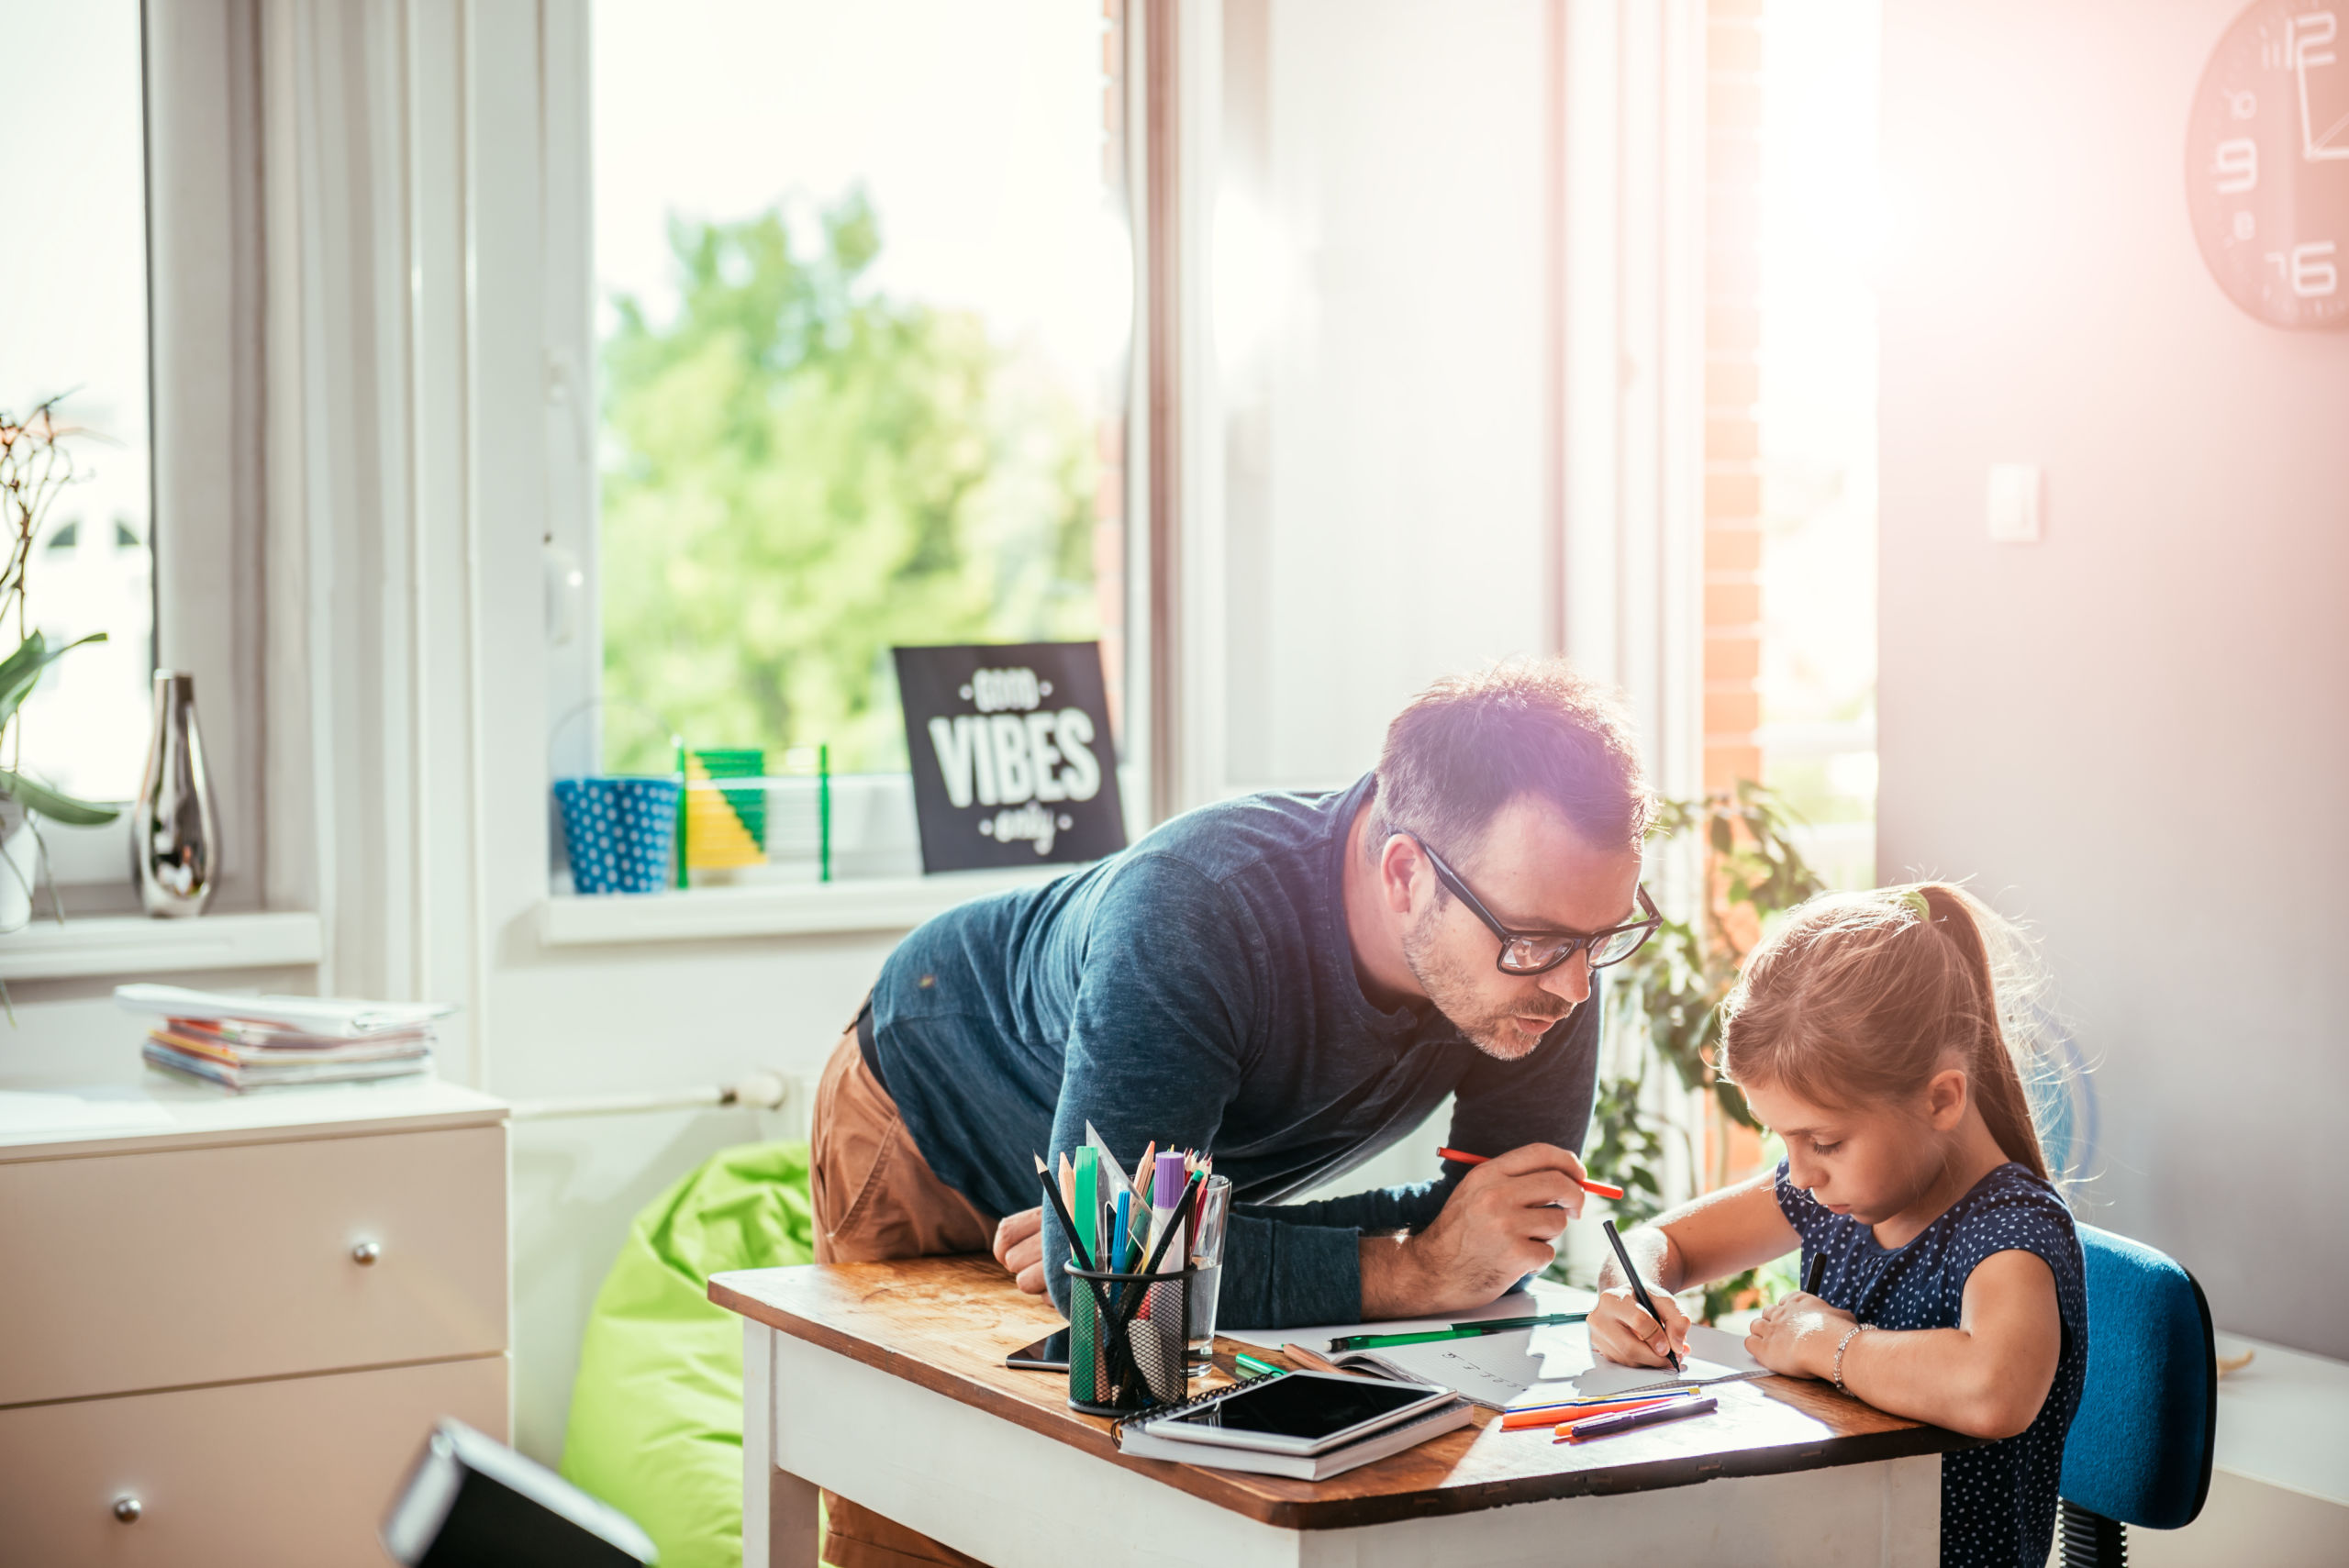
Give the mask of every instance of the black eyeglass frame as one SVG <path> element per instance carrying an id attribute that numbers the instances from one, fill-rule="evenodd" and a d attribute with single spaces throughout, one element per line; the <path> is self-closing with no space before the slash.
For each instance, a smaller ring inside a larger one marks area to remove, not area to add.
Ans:
<path id="1" fill-rule="evenodd" d="M 1416 834 L 1411 834 L 1439 879 L 1501 942 L 1495 964 L 1497 972 L 1520 977 L 1545 973 L 1569 961 L 1578 951 L 1589 951 L 1592 971 L 1621 962 L 1637 952 L 1662 925 L 1662 916 L 1642 884 L 1635 884 L 1635 895 L 1645 918 L 1586 935 L 1549 931 L 1518 931 L 1503 925 L 1432 848 Z M 1547 943 L 1554 940 L 1564 943 L 1556 955 L 1537 968 L 1512 968 L 1505 961 L 1510 947 L 1517 943 Z M 1597 957 L 1598 945 L 1615 936 L 1636 929 L 1640 939 L 1618 957 L 1602 961 Z"/>

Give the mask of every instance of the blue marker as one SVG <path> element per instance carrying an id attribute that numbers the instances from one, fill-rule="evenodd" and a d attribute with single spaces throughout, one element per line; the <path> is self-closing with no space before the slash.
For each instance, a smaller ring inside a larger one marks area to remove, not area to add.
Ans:
<path id="1" fill-rule="evenodd" d="M 1110 1267 L 1113 1272 L 1125 1272 L 1129 1242 L 1130 1195 L 1130 1191 L 1120 1190 L 1116 1196 L 1113 1241 L 1110 1256 Z"/>

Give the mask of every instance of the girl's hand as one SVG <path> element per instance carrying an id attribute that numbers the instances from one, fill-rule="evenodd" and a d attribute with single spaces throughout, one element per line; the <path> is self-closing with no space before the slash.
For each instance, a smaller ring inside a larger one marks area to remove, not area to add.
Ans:
<path id="1" fill-rule="evenodd" d="M 1622 1365 L 1668 1367 L 1665 1347 L 1686 1356 L 1688 1320 L 1672 1296 L 1651 1284 L 1647 1291 L 1663 1318 L 1663 1327 L 1639 1306 L 1628 1284 L 1602 1290 L 1587 1321 L 1591 1346 L 1599 1354 Z"/>
<path id="2" fill-rule="evenodd" d="M 1853 1316 L 1808 1293 L 1796 1293 L 1769 1307 L 1753 1323 L 1744 1344 L 1747 1351 L 1775 1373 L 1825 1381 L 1831 1379 L 1835 1346 L 1858 1320 Z"/>

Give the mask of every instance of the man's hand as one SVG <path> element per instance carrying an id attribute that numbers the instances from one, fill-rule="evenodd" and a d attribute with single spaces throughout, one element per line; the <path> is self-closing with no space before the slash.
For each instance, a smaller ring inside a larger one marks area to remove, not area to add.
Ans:
<path id="1" fill-rule="evenodd" d="M 1531 1144 L 1508 1151 L 1472 1169 L 1453 1191 L 1435 1222 L 1424 1231 L 1399 1241 L 1366 1237 L 1361 1245 L 1363 1309 L 1365 1320 L 1428 1315 L 1487 1305 L 1522 1277 L 1552 1262 L 1557 1238 L 1584 1207 L 1583 1165 L 1573 1152 L 1552 1145 Z"/>
<path id="2" fill-rule="evenodd" d="M 1617 1363 L 1645 1367 L 1669 1367 L 1666 1347 L 1682 1355 L 1687 1353 L 1687 1332 L 1689 1321 L 1673 1296 L 1651 1282 L 1643 1282 L 1663 1324 L 1640 1307 L 1629 1284 L 1620 1284 L 1602 1290 L 1587 1321 L 1590 1341 L 1595 1352 Z"/>
<path id="3" fill-rule="evenodd" d="M 1831 1377 L 1835 1346 L 1857 1320 L 1854 1316 L 1808 1293 L 1796 1293 L 1767 1308 L 1753 1321 L 1745 1342 L 1748 1352 L 1773 1371 L 1783 1374 L 1827 1380 Z"/>
<path id="4" fill-rule="evenodd" d="M 999 1222 L 993 1243 L 993 1253 L 997 1262 L 1015 1276 L 1017 1286 L 1027 1294 L 1041 1295 L 1044 1293 L 1043 1245 L 1041 1236 L 1041 1207 L 1009 1215 Z"/>

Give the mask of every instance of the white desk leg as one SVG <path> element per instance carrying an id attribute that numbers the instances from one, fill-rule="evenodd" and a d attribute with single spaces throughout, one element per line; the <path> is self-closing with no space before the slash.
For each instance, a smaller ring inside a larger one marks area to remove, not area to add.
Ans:
<path id="1" fill-rule="evenodd" d="M 774 1461 L 774 1330 L 753 1320 L 744 1320 L 744 1420 L 743 1568 L 818 1568 L 818 1495 L 815 1485 L 775 1467 Z"/>

